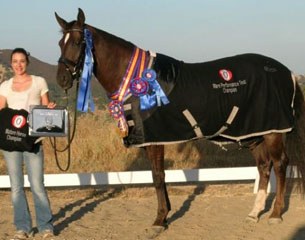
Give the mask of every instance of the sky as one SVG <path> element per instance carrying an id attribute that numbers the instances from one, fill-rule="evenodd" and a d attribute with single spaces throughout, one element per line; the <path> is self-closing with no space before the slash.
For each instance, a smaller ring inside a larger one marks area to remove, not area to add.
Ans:
<path id="1" fill-rule="evenodd" d="M 305 74 L 305 0 L 299 0 L 208 0 L 80 0 L 11 0 L 2 2 L 0 9 L 0 49 L 12 49 L 16 47 L 23 47 L 35 57 L 50 64 L 56 64 L 60 54 L 58 43 L 61 37 L 60 28 L 54 16 L 55 12 L 68 22 L 76 19 L 79 7 L 84 11 L 87 24 L 106 31 L 131 42 L 143 49 L 165 54 L 186 62 L 203 62 L 244 53 L 258 53 L 277 59 L 298 74 Z"/>

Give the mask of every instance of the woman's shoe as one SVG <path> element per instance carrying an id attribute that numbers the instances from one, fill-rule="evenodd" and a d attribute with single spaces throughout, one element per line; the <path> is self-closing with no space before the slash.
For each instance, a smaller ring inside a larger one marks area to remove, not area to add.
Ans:
<path id="1" fill-rule="evenodd" d="M 48 239 L 54 237 L 54 232 L 52 230 L 48 229 L 43 231 L 42 232 L 42 239 Z"/>
<path id="2" fill-rule="evenodd" d="M 28 238 L 28 234 L 22 230 L 18 230 L 15 234 L 13 238 L 10 240 L 21 240 L 26 239 Z"/>

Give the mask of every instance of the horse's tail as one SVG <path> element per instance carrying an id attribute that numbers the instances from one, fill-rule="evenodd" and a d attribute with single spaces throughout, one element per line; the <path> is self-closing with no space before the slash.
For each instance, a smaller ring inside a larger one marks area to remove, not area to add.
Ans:
<path id="1" fill-rule="evenodd" d="M 293 172 L 293 168 L 295 165 L 298 181 L 299 186 L 303 194 L 305 194 L 305 105 L 304 96 L 301 88 L 297 82 L 294 75 L 292 75 L 296 84 L 296 88 L 294 100 L 295 120 L 295 125 L 293 131 L 287 134 L 286 143 L 286 148 L 292 171 L 290 173 L 292 176 Z"/>

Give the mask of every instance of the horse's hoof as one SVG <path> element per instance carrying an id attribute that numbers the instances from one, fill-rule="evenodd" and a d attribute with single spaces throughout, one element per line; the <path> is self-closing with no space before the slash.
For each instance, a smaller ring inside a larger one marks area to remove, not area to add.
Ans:
<path id="1" fill-rule="evenodd" d="M 245 220 L 247 223 L 257 223 L 259 220 L 259 218 L 255 216 L 252 216 L 248 215 Z"/>
<path id="2" fill-rule="evenodd" d="M 269 225 L 273 225 L 282 223 L 282 219 L 280 218 L 269 218 L 268 223 Z"/>
<path id="3" fill-rule="evenodd" d="M 162 226 L 155 226 L 155 225 L 147 229 L 146 230 L 146 235 L 147 239 L 153 239 L 157 237 L 163 232 L 165 231 L 166 227 Z"/>

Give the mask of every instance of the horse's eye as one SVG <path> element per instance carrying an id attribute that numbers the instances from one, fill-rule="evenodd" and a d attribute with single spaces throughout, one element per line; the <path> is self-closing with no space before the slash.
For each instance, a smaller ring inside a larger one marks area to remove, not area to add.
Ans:
<path id="1" fill-rule="evenodd" d="M 79 46 L 81 45 L 81 41 L 75 41 L 74 40 L 73 45 L 78 47 Z"/>

